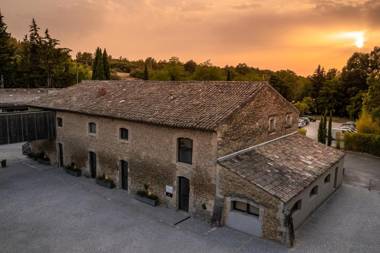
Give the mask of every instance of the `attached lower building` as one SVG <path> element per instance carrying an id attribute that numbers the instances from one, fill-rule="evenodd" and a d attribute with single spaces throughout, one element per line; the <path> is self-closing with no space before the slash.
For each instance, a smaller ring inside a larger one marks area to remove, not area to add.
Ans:
<path id="1" fill-rule="evenodd" d="M 145 188 L 159 197 L 161 204 L 184 211 L 217 224 L 224 225 L 261 237 L 287 243 L 291 240 L 293 231 L 332 193 L 341 185 L 343 171 L 342 164 L 344 156 L 341 152 L 317 143 L 297 133 L 298 110 L 265 82 L 189 82 L 123 81 L 93 81 L 82 83 L 42 97 L 29 104 L 35 108 L 54 111 L 56 115 L 56 139 L 31 143 L 34 151 L 43 151 L 60 166 L 74 163 L 88 177 L 108 177 L 119 187 L 133 194 Z"/>

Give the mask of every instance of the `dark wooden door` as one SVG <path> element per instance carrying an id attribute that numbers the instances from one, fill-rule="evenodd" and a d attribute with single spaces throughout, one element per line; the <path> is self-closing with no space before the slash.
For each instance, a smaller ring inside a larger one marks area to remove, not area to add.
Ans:
<path id="1" fill-rule="evenodd" d="M 59 143 L 58 146 L 59 159 L 59 163 L 58 165 L 59 167 L 63 167 L 64 166 L 63 157 L 63 147 L 62 143 Z"/>
<path id="2" fill-rule="evenodd" d="M 92 152 L 89 152 L 89 163 L 91 175 L 92 178 L 96 178 L 96 172 L 97 164 L 96 153 Z"/>
<path id="3" fill-rule="evenodd" d="M 189 189 L 190 191 L 189 181 L 187 178 L 183 177 L 179 177 L 179 198 L 178 196 L 179 209 L 184 211 L 188 212 L 189 208 Z"/>
<path id="4" fill-rule="evenodd" d="M 128 162 L 124 160 L 121 160 L 121 173 L 122 185 L 122 189 L 128 190 Z"/>

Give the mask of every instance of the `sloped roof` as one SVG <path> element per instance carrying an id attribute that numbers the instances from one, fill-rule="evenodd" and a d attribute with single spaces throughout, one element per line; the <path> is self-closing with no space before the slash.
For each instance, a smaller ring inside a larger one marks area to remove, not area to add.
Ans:
<path id="1" fill-rule="evenodd" d="M 301 192 L 335 164 L 344 156 L 344 153 L 334 148 L 328 147 L 297 133 L 295 133 L 255 147 L 245 152 L 219 160 L 219 164 L 263 189 L 286 203 Z"/>
<path id="2" fill-rule="evenodd" d="M 251 99 L 257 90 L 264 86 L 266 82 L 214 82 L 186 81 L 180 82 L 172 81 L 89 81 L 61 90 L 56 93 L 44 96 L 30 103 L 31 106 L 90 114 L 120 118 L 129 120 L 183 128 L 193 128 L 207 130 L 214 130 L 220 122 Z"/>
<path id="3" fill-rule="evenodd" d="M 20 88 L 14 89 L 10 89 L 6 88 L 8 89 L 0 89 L 0 105 L 2 106 L 23 105 L 30 102 L 35 99 L 39 98 L 42 95 L 54 92 L 56 90 L 54 89 L 43 89 L 45 88 L 37 89 L 24 89 Z"/>

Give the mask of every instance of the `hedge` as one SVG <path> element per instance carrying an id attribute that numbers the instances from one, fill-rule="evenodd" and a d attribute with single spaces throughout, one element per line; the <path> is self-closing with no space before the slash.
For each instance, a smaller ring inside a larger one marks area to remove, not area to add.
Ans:
<path id="1" fill-rule="evenodd" d="M 380 156 L 380 135 L 371 134 L 357 133 L 347 133 L 344 135 L 345 149 L 348 150 L 362 152 L 369 153 L 378 156 Z"/>

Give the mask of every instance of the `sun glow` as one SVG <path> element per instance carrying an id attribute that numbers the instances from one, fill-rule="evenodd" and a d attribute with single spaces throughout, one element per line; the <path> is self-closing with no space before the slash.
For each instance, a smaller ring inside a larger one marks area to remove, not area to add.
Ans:
<path id="1" fill-rule="evenodd" d="M 353 45 L 357 47 L 358 48 L 363 48 L 365 44 L 366 40 L 365 39 L 365 33 L 362 31 L 356 31 L 352 32 L 347 32 L 339 33 L 337 37 L 344 40 L 348 40 L 353 41 Z"/>

